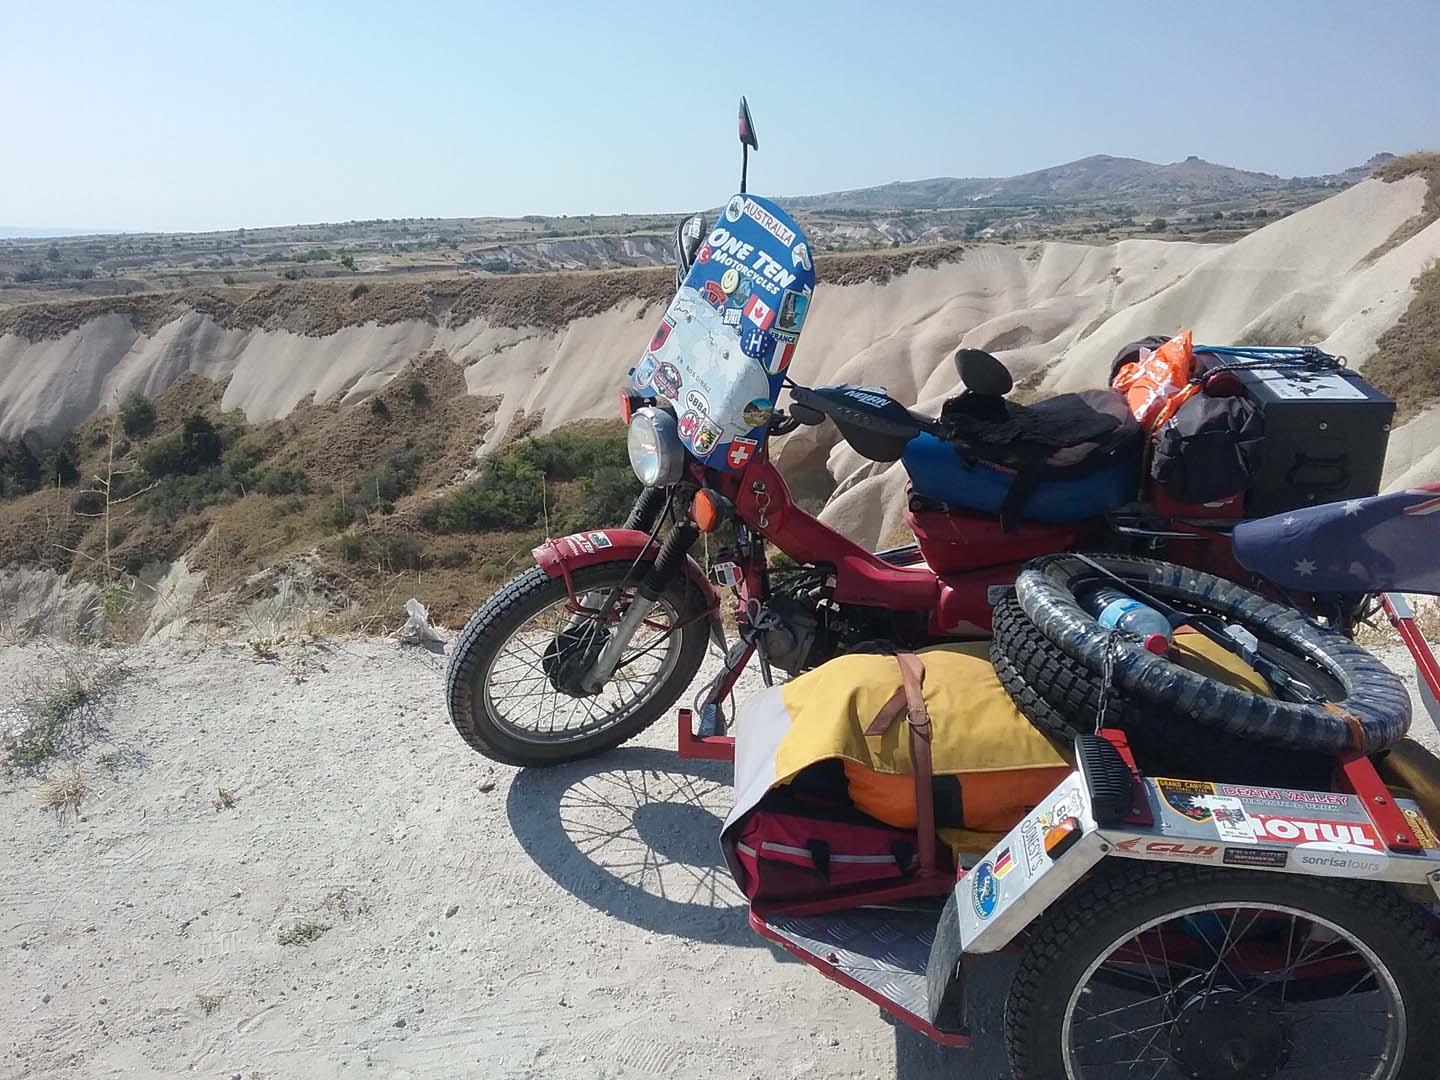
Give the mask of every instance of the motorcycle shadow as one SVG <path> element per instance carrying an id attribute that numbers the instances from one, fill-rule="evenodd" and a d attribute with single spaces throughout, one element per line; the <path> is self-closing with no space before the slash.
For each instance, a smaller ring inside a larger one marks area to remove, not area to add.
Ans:
<path id="1" fill-rule="evenodd" d="M 640 747 L 623 747 L 597 758 L 547 768 L 521 770 L 511 785 L 506 809 L 515 837 L 540 870 L 567 892 L 589 905 L 632 925 L 705 943 L 745 947 L 768 946 L 747 924 L 747 906 L 724 863 L 718 840 L 721 824 L 732 803 L 731 770 L 729 763 L 681 760 L 671 751 Z"/>

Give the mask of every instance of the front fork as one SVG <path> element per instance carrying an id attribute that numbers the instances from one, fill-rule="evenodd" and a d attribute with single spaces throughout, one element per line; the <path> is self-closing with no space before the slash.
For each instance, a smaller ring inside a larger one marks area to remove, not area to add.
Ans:
<path id="1" fill-rule="evenodd" d="M 689 553 L 699 536 L 698 527 L 687 521 L 675 527 L 666 539 L 649 570 L 639 584 L 637 592 L 593 663 L 581 678 L 581 688 L 588 693 L 598 693 L 611 678 L 631 639 L 653 610 L 661 597 L 682 571 Z M 646 489 L 637 501 L 626 527 L 651 529 L 665 503 L 665 494 L 654 489 Z M 607 602 L 607 609 L 618 600 L 618 588 Z M 649 524 L 631 525 L 648 517 Z M 602 609 L 601 618 L 608 617 L 608 610 Z M 658 500 L 648 499 L 653 494 L 659 494 Z"/>

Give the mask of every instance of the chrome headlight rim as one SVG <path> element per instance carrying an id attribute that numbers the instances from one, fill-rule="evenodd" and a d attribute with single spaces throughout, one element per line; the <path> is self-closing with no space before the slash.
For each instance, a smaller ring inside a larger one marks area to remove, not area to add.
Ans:
<path id="1" fill-rule="evenodd" d="M 632 468 L 640 482 L 648 487 L 666 487 L 678 482 L 683 474 L 686 454 L 679 436 L 675 417 L 668 411 L 651 405 L 634 411 L 627 433 L 627 450 Z"/>

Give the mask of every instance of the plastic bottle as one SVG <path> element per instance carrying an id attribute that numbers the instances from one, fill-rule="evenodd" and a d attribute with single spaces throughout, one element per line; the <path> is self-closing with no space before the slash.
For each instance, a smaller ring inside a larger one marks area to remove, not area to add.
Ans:
<path id="1" fill-rule="evenodd" d="M 1105 629 L 1118 629 L 1137 636 L 1147 651 L 1161 656 L 1168 650 L 1172 637 L 1172 630 L 1166 617 L 1152 607 L 1131 597 L 1119 589 L 1111 586 L 1100 586 L 1083 598 L 1082 605 L 1095 616 L 1100 626 Z"/>

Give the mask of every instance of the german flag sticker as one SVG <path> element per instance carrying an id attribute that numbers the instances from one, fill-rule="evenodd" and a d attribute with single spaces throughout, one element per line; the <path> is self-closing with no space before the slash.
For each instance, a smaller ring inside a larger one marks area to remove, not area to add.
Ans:
<path id="1" fill-rule="evenodd" d="M 1015 864 L 1012 855 L 1011 851 L 1008 847 L 997 857 L 994 863 L 994 873 L 997 878 L 1002 878 L 1012 870 Z"/>

